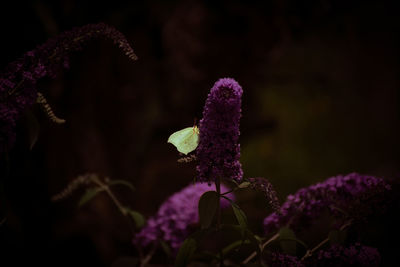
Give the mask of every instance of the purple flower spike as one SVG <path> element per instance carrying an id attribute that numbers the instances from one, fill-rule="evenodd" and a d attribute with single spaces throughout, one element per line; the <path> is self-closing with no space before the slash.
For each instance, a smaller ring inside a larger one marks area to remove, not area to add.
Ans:
<path id="1" fill-rule="evenodd" d="M 201 196 L 204 192 L 215 190 L 215 185 L 197 183 L 187 186 L 182 190 L 174 194 L 165 201 L 160 207 L 156 215 L 152 217 L 147 221 L 147 225 L 136 235 L 133 241 L 136 245 L 143 247 L 156 243 L 158 240 L 162 240 L 171 246 L 173 252 L 176 253 L 184 240 L 195 230 L 199 221 L 198 208 L 198 203 Z M 229 207 L 229 202 L 223 198 L 221 201 L 221 208 L 225 208 Z M 221 185 L 221 192 L 227 192 L 229 189 L 222 184 Z M 234 200 L 234 195 L 231 193 L 226 196 L 233 200 Z"/>
<path id="2" fill-rule="evenodd" d="M 103 23 L 91 24 L 76 28 L 49 39 L 45 43 L 26 53 L 20 58 L 15 61 L 10 63 L 0 75 L 0 154 L 12 147 L 15 140 L 15 130 L 16 122 L 23 112 L 32 105 L 36 101 L 37 95 L 36 85 L 38 80 L 46 76 L 54 78 L 60 69 L 69 67 L 69 57 L 72 51 L 80 51 L 90 41 L 102 37 L 109 39 L 123 51 L 127 56 L 133 60 L 137 59 L 132 48 L 122 33 L 111 27 Z"/>
<path id="3" fill-rule="evenodd" d="M 346 216 L 343 212 L 355 219 L 359 219 L 364 218 L 372 214 L 378 214 L 383 211 L 387 201 L 384 196 L 391 187 L 382 179 L 371 176 L 361 175 L 356 173 L 352 173 L 345 176 L 339 176 L 330 178 L 320 183 L 299 190 L 293 195 L 289 195 L 286 201 L 281 207 L 279 212 L 274 212 L 264 219 L 264 227 L 266 234 L 276 230 L 283 226 L 287 225 L 295 230 L 310 228 L 311 224 L 327 210 L 333 217 L 341 217 Z"/>
<path id="4" fill-rule="evenodd" d="M 199 144 L 196 151 L 198 163 L 197 168 L 199 181 L 204 182 L 210 182 L 223 178 L 240 182 L 243 176 L 243 172 L 239 161 L 240 155 L 240 146 L 238 142 L 240 133 L 239 129 L 239 125 L 241 114 L 241 97 L 243 92 L 241 87 L 234 79 L 228 78 L 224 78 L 217 81 L 209 93 L 203 112 L 203 117 L 200 121 L 199 129 L 200 133 Z"/>

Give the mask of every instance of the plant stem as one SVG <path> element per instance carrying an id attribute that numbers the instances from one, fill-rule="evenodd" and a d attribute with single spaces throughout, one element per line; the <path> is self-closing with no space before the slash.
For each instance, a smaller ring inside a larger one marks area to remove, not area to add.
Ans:
<path id="1" fill-rule="evenodd" d="M 110 189 L 108 185 L 104 183 L 99 179 L 92 177 L 92 181 L 96 184 L 103 190 L 106 192 L 117 207 L 122 214 L 126 216 L 128 214 L 123 206 L 115 196 Z"/>
<path id="2" fill-rule="evenodd" d="M 150 252 L 142 259 L 140 263 L 140 267 L 145 267 L 151 259 L 155 252 L 157 248 L 157 243 L 155 243 L 152 248 Z"/>
<path id="3" fill-rule="evenodd" d="M 320 242 L 320 243 L 310 250 L 307 250 L 307 251 L 303 257 L 302 257 L 301 261 L 302 261 L 309 257 L 313 255 L 313 253 L 319 249 L 324 245 L 329 242 L 329 237 L 326 238 Z M 352 224 L 353 220 L 350 220 L 344 224 L 340 227 L 339 231 L 342 231 Z"/>
<path id="4" fill-rule="evenodd" d="M 265 247 L 275 240 L 280 236 L 279 233 L 276 233 L 275 235 L 271 237 L 271 238 L 261 245 L 261 252 L 263 251 Z M 253 258 L 257 256 L 257 252 L 254 252 L 246 258 L 242 263 L 244 265 L 251 261 Z"/>
<path id="5" fill-rule="evenodd" d="M 216 191 L 218 195 L 217 211 L 217 215 L 216 228 L 219 233 L 221 229 L 221 208 L 220 204 L 221 200 L 221 195 L 220 180 L 218 177 L 215 182 L 216 190 Z M 223 258 L 222 248 L 221 247 L 219 251 L 220 259 L 220 265 L 221 267 L 224 266 L 223 261 L 224 261 Z"/>
<path id="6" fill-rule="evenodd" d="M 129 223 L 132 233 L 135 233 L 135 228 L 133 224 L 134 224 L 131 217 L 129 216 L 127 211 L 124 207 L 116 197 L 107 184 L 103 182 L 95 176 L 91 176 L 90 179 L 103 190 L 106 192 L 118 209 L 125 217 L 129 217 L 131 219 L 128 219 L 130 223 Z"/>

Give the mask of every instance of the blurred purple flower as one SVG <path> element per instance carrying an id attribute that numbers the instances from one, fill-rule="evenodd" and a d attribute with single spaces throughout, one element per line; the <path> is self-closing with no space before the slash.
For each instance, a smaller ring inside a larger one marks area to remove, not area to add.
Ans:
<path id="1" fill-rule="evenodd" d="M 384 193 L 390 190 L 390 186 L 382 179 L 371 176 L 361 175 L 356 173 L 352 173 L 346 176 L 339 176 L 330 178 L 325 181 L 299 190 L 293 195 L 289 195 L 286 201 L 281 207 L 279 212 L 274 212 L 264 219 L 264 228 L 266 233 L 276 230 L 281 227 L 286 225 L 294 229 L 298 229 L 310 227 L 315 219 L 319 217 L 324 211 L 328 210 L 331 215 L 339 217 L 344 216 L 343 211 L 352 218 L 360 219 L 371 214 L 375 214 L 383 210 L 385 202 Z"/>
<path id="2" fill-rule="evenodd" d="M 0 76 L 0 153 L 12 146 L 15 140 L 15 125 L 17 120 L 25 110 L 31 106 L 35 101 L 37 96 L 36 91 L 36 84 L 39 79 L 45 76 L 55 77 L 58 71 L 64 67 L 68 67 L 69 63 L 69 56 L 71 52 L 81 50 L 85 44 L 92 40 L 100 37 L 104 37 L 110 39 L 124 51 L 126 55 L 132 59 L 136 59 L 136 55 L 126 39 L 122 34 L 114 28 L 102 23 L 97 24 L 91 24 L 68 31 L 50 39 L 43 44 L 28 52 L 22 57 L 8 65 L 5 70 Z"/>
<path id="3" fill-rule="evenodd" d="M 147 225 L 136 235 L 133 241 L 136 245 L 143 247 L 153 244 L 159 240 L 162 240 L 171 246 L 173 252 L 176 253 L 182 243 L 196 228 L 199 221 L 198 210 L 198 203 L 201 196 L 205 192 L 214 190 L 215 188 L 214 184 L 211 186 L 207 184 L 197 183 L 188 186 L 168 198 L 160 207 L 156 215 L 152 217 L 147 221 Z M 229 206 L 229 202 L 223 198 L 221 201 L 221 208 L 225 208 Z M 227 192 L 229 189 L 222 184 L 221 185 L 221 192 Z M 227 195 L 230 199 L 234 200 L 234 195 L 231 193 Z"/>
<path id="4" fill-rule="evenodd" d="M 216 179 L 223 179 L 234 180 L 238 182 L 242 180 L 243 172 L 239 161 L 240 155 L 239 134 L 239 125 L 241 114 L 241 97 L 243 92 L 241 87 L 234 79 L 228 78 L 224 78 L 217 81 L 212 88 L 207 98 L 203 112 L 203 117 L 200 121 L 200 127 L 199 125 L 200 135 L 199 144 L 196 151 L 196 155 L 198 162 L 197 168 L 199 181 L 204 182 L 212 182 Z"/>

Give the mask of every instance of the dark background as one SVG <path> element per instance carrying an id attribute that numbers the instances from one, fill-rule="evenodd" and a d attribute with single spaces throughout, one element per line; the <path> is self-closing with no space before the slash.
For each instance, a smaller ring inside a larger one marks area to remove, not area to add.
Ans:
<path id="1" fill-rule="evenodd" d="M 106 196 L 100 196 L 79 210 L 76 204 L 84 190 L 79 190 L 70 198 L 58 203 L 50 203 L 50 197 L 60 191 L 78 175 L 93 172 L 115 179 L 129 180 L 138 190 L 133 194 L 124 188 L 116 188 L 122 201 L 148 216 L 154 213 L 165 198 L 188 184 L 195 175 L 195 164 L 177 164 L 178 153 L 172 145 L 166 143 L 168 136 L 175 131 L 190 126 L 202 116 L 202 109 L 209 90 L 218 78 L 233 77 L 244 87 L 241 124 L 241 160 L 246 177 L 266 176 L 275 186 L 281 199 L 299 188 L 335 175 L 357 172 L 391 178 L 399 177 L 399 33 L 398 10 L 391 1 L 332 1 L 328 0 L 302 1 L 286 0 L 249 3 L 245 1 L 106 1 L 34 1 L 28 2 L 8 1 L 1 4 L 0 28 L 2 37 L 1 68 L 49 38 L 63 31 L 90 23 L 104 22 L 115 27 L 127 37 L 139 58 L 136 62 L 131 61 L 109 41 L 93 41 L 81 52 L 73 54 L 70 70 L 65 70 L 55 80 L 43 79 L 38 85 L 58 115 L 68 121 L 63 125 L 53 125 L 36 109 L 41 126 L 40 138 L 31 152 L 28 148 L 22 119 L 18 130 L 17 143 L 10 156 L 11 172 L 5 179 L 4 199 L 1 204 L 8 221 L 1 227 L 0 263 L 13 262 L 9 266 L 31 263 L 54 266 L 109 266 L 117 257 L 135 254 L 130 244 L 132 238 L 126 222 Z M 260 231 L 262 219 L 270 212 L 257 194 L 244 193 L 239 198 L 256 231 Z"/>

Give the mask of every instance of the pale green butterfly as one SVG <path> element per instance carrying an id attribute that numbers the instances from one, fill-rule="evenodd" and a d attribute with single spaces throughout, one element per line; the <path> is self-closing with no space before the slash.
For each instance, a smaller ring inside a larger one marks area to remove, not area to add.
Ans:
<path id="1" fill-rule="evenodd" d="M 173 133 L 168 139 L 168 143 L 172 144 L 176 147 L 178 151 L 186 155 L 191 152 L 195 150 L 197 148 L 199 140 L 199 129 L 196 125 L 192 127 L 188 127 L 186 128 Z"/>

